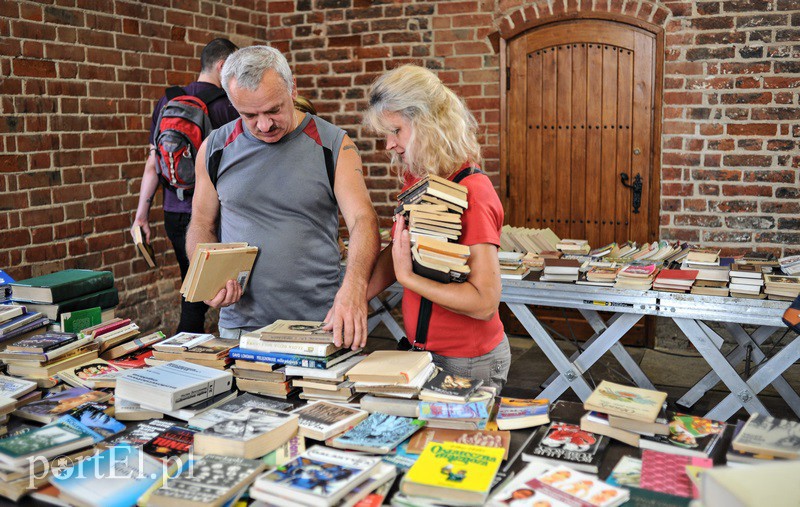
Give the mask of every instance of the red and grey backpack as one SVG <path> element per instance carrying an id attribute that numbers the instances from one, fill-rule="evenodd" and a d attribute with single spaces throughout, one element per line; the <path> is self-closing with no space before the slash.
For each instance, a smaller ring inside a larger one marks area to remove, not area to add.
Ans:
<path id="1" fill-rule="evenodd" d="M 198 149 L 203 141 L 212 131 L 212 125 L 208 113 L 208 105 L 225 95 L 225 91 L 218 87 L 200 92 L 197 96 L 187 95 L 181 87 L 174 86 L 166 90 L 167 102 L 159 114 L 154 139 L 156 147 L 157 172 L 162 183 L 166 186 L 175 190 L 178 198 L 182 200 L 193 191 L 195 183 L 195 161 Z"/>

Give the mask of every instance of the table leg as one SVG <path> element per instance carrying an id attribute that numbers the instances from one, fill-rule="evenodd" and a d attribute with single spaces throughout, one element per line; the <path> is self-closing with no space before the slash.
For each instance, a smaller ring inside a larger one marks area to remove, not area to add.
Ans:
<path id="1" fill-rule="evenodd" d="M 673 320 L 683 332 L 701 355 L 735 396 L 739 405 L 745 407 L 750 414 L 756 412 L 768 414 L 768 412 L 749 385 L 742 379 L 720 351 L 714 344 L 714 340 L 706 332 L 714 333 L 708 329 L 704 330 L 696 320 L 685 318 L 673 318 Z M 712 419 L 723 413 L 714 408 L 705 416 Z M 736 411 L 737 407 L 729 416 Z M 720 338 L 717 334 L 716 339 Z"/>
<path id="2" fill-rule="evenodd" d="M 572 388 L 581 400 L 585 400 L 591 394 L 592 390 L 586 381 L 562 352 L 552 338 L 533 315 L 528 307 L 521 303 L 507 303 L 507 305 L 549 360 L 560 374 L 559 380 L 564 379 L 565 385 L 553 383 L 538 396 L 554 401 L 568 388 Z"/>
<path id="3" fill-rule="evenodd" d="M 370 308 L 375 312 L 368 320 L 368 334 L 371 332 L 382 322 L 384 323 L 395 340 L 399 342 L 405 334 L 402 328 L 392 316 L 390 311 L 399 304 L 402 297 L 402 293 L 392 293 L 383 303 L 378 296 L 369 301 Z"/>

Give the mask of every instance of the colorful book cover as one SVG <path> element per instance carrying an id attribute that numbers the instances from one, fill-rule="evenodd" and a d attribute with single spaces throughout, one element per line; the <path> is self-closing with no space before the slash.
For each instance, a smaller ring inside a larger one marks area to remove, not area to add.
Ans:
<path id="1" fill-rule="evenodd" d="M 532 488 L 527 483 L 549 470 L 553 466 L 542 462 L 529 463 L 510 480 L 505 483 L 495 491 L 487 504 L 491 507 L 500 507 L 508 505 L 520 507 L 568 507 L 568 505 Z"/>
<path id="2" fill-rule="evenodd" d="M 629 456 L 623 456 L 608 476 L 606 482 L 612 486 L 629 488 L 634 487 L 640 487 L 642 468 L 642 460 Z"/>
<path id="3" fill-rule="evenodd" d="M 663 452 L 674 452 L 680 454 L 686 454 L 709 457 L 715 453 L 717 444 L 721 439 L 726 427 L 726 423 L 691 415 L 675 413 L 669 423 L 670 435 L 642 435 L 640 439 L 640 448 L 645 449 L 661 450 Z"/>
<path id="4" fill-rule="evenodd" d="M 357 449 L 369 448 L 389 452 L 420 429 L 424 423 L 415 419 L 378 413 L 373 413 L 353 428 L 334 440 L 334 446 Z"/>
<path id="5" fill-rule="evenodd" d="M 114 437 L 110 442 L 112 444 L 123 443 L 129 443 L 137 446 L 141 446 L 152 440 L 160 434 L 173 426 L 175 422 L 166 420 L 152 419 L 154 420 L 144 421 L 127 426 L 126 430 Z"/>
<path id="6" fill-rule="evenodd" d="M 102 435 L 104 439 L 111 437 L 120 433 L 126 429 L 125 425 L 107 414 L 108 405 L 92 403 L 85 403 L 68 414 L 75 418 L 85 426 Z"/>
<path id="7" fill-rule="evenodd" d="M 523 454 L 543 459 L 556 464 L 562 463 L 579 469 L 596 473 L 604 451 L 608 444 L 608 438 L 581 429 L 580 426 L 564 422 L 554 421 L 548 425 L 540 427 L 537 431 Z"/>
<path id="8" fill-rule="evenodd" d="M 75 341 L 79 338 L 73 333 L 68 333 L 48 332 L 23 339 L 15 343 L 7 348 L 8 351 L 33 352 L 47 352 L 63 346 Z"/>
<path id="9" fill-rule="evenodd" d="M 261 458 L 262 462 L 271 467 L 284 465 L 299 456 L 306 450 L 305 443 L 305 438 L 300 436 L 295 435 L 275 450 Z"/>
<path id="10" fill-rule="evenodd" d="M 476 380 L 456 375 L 446 371 L 440 371 L 436 376 L 423 385 L 423 391 L 430 391 L 431 393 L 462 398 L 467 399 L 484 382 L 481 380 Z"/>
<path id="11" fill-rule="evenodd" d="M 610 507 L 619 505 L 629 498 L 629 492 L 625 489 L 612 486 L 594 477 L 563 466 L 557 466 L 532 480 L 527 483 L 531 487 L 568 504 L 583 507 Z"/>
<path id="12" fill-rule="evenodd" d="M 57 422 L 52 424 L 4 439 L 0 440 L 0 460 L 11 461 L 33 455 L 47 455 L 49 449 L 75 443 L 92 436 L 64 423 Z"/>
<path id="13" fill-rule="evenodd" d="M 511 419 L 531 417 L 544 416 L 548 414 L 549 410 L 549 400 L 543 399 L 522 399 L 502 397 L 499 406 L 497 414 L 497 418 L 502 419 Z"/>
<path id="14" fill-rule="evenodd" d="M 0 376 L 0 397 L 17 398 L 32 391 L 36 388 L 37 384 L 33 382 L 23 379 L 1 375 Z"/>
<path id="15" fill-rule="evenodd" d="M 229 350 L 229 358 L 237 360 L 245 360 L 249 361 L 262 362 L 307 368 L 325 369 L 339 362 L 360 352 L 347 349 L 342 349 L 326 357 L 318 357 L 293 354 L 272 353 L 242 349 L 239 347 Z"/>
<path id="16" fill-rule="evenodd" d="M 404 442 L 396 448 L 395 453 L 383 456 L 382 460 L 395 466 L 400 471 L 404 472 L 411 468 L 419 457 L 419 453 L 410 453 L 408 450 L 409 442 Z"/>
<path id="17" fill-rule="evenodd" d="M 21 407 L 14 413 L 20 417 L 45 422 L 53 421 L 60 416 L 67 413 L 85 403 L 105 401 L 112 396 L 108 393 L 97 391 L 92 391 L 84 387 L 75 387 L 49 396 L 43 399 L 32 402 Z"/>
<path id="18" fill-rule="evenodd" d="M 447 442 L 439 444 L 431 441 L 425 448 L 416 462 L 407 473 L 404 480 L 412 483 L 446 489 L 451 489 L 482 493 L 487 493 L 502 462 L 504 450 L 499 448 L 492 448 Z"/>
<path id="19" fill-rule="evenodd" d="M 160 458 L 168 458 L 188 453 L 193 443 L 195 431 L 178 426 L 171 426 L 170 428 L 162 432 L 146 443 L 142 448 L 144 452 L 152 456 Z"/>
<path id="20" fill-rule="evenodd" d="M 109 360 L 108 363 L 118 368 L 129 368 L 127 369 L 143 368 L 147 366 L 145 360 L 153 356 L 153 348 L 145 348 L 130 353 L 113 360 Z"/>
<path id="21" fill-rule="evenodd" d="M 626 386 L 603 380 L 584 403 L 584 409 L 646 422 L 654 422 L 658 416 L 667 397 L 667 393 L 657 391 Z"/>
<path id="22" fill-rule="evenodd" d="M 128 507 L 135 504 L 140 496 L 159 480 L 162 472 L 161 462 L 143 454 L 139 448 L 126 444 L 120 444 L 76 464 L 74 469 L 55 470 L 49 481 L 68 497 L 82 500 L 91 499 L 92 505 L 107 507 Z"/>
<path id="23" fill-rule="evenodd" d="M 102 359 L 95 358 L 80 365 L 60 371 L 56 374 L 60 379 L 69 384 L 76 387 L 91 385 L 87 381 L 115 375 L 121 373 L 121 369 L 113 365 Z"/>
<path id="24" fill-rule="evenodd" d="M 64 313 L 60 316 L 61 326 L 61 331 L 67 333 L 78 333 L 84 329 L 94 326 L 102 322 L 102 310 L 99 306 L 87 309 Z"/>
<path id="25" fill-rule="evenodd" d="M 439 443 L 450 442 L 487 447 L 500 448 L 505 450 L 504 459 L 508 459 L 508 454 L 511 437 L 511 433 L 507 431 L 467 430 L 435 428 L 423 428 L 410 439 L 408 446 L 408 452 L 415 454 L 420 454 L 430 441 Z"/>
<path id="26" fill-rule="evenodd" d="M 68 426 L 74 429 L 83 433 L 91 436 L 95 444 L 100 442 L 104 440 L 104 437 L 90 428 L 86 426 L 72 416 L 67 414 L 62 416 L 58 419 L 56 423 Z"/>
<path id="27" fill-rule="evenodd" d="M 451 403 L 427 402 L 422 401 L 419 405 L 420 420 L 443 419 L 469 419 L 473 420 L 488 419 L 488 412 L 485 404 L 477 402 L 472 402 L 464 404 Z"/>
<path id="28" fill-rule="evenodd" d="M 620 270 L 619 275 L 623 276 L 640 277 L 648 277 L 654 274 L 657 269 L 656 265 L 651 263 L 646 265 L 638 265 L 632 264 L 627 266 Z"/>
<path id="29" fill-rule="evenodd" d="M 692 466 L 704 468 L 712 468 L 714 462 L 708 458 L 701 458 L 664 453 L 645 449 L 642 453 L 642 466 L 640 486 L 645 489 L 687 498 L 699 498 L 699 492 L 692 482 L 687 473 L 687 466 Z"/>

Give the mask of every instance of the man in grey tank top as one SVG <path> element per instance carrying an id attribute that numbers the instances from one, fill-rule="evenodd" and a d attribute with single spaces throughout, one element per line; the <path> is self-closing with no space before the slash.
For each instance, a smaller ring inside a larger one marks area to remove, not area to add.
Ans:
<path id="1" fill-rule="evenodd" d="M 245 294 L 233 279 L 207 305 L 220 308 L 220 336 L 235 337 L 280 319 L 326 321 L 336 344 L 358 349 L 366 344 L 367 312 L 366 288 L 379 251 L 377 220 L 363 177 L 361 159 L 353 142 L 344 131 L 315 116 L 298 112 L 292 106 L 298 90 L 286 60 L 278 50 L 265 46 L 252 46 L 233 53 L 222 68 L 222 85 L 241 117 L 213 132 L 199 150 L 196 163 L 196 185 L 186 250 L 192 253 L 200 242 L 247 242 L 260 248 Z M 340 209 L 350 235 L 347 269 L 339 286 L 338 215 Z M 210 154 L 220 154 L 216 181 L 209 178 Z M 327 174 L 325 159 L 326 148 L 333 159 L 334 174 Z"/>

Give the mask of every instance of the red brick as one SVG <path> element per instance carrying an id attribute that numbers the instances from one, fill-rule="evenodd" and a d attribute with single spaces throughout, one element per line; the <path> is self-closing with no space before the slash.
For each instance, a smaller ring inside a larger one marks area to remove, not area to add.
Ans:
<path id="1" fill-rule="evenodd" d="M 745 124 L 727 124 L 727 133 L 730 135 L 765 136 L 775 135 L 777 132 L 777 125 L 773 124 L 766 124 L 749 123 Z"/>

